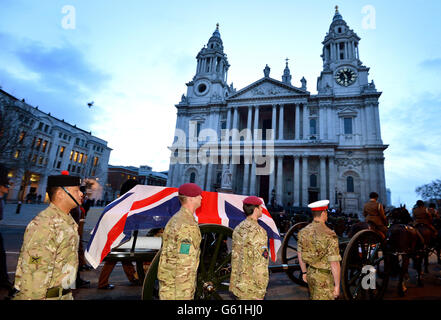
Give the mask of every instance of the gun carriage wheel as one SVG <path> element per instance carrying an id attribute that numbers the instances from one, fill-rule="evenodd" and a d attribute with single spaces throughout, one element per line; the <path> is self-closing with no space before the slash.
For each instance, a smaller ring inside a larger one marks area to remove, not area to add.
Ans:
<path id="1" fill-rule="evenodd" d="M 384 294 L 389 280 L 391 263 L 390 262 L 390 255 L 385 250 L 385 244 L 381 236 L 376 232 L 369 230 L 362 230 L 353 236 L 349 242 L 344 252 L 342 265 L 341 278 L 343 295 L 346 300 L 381 300 Z"/>
<path id="2" fill-rule="evenodd" d="M 204 224 L 199 226 L 202 236 L 200 262 L 197 277 L 197 285 L 194 300 L 222 300 L 225 296 L 229 296 L 229 281 L 231 273 L 231 255 L 232 229 L 221 225 L 213 224 Z M 145 277 L 142 292 L 142 299 L 145 300 L 159 299 L 159 284 L 157 276 L 159 261 L 161 250 L 159 250 L 151 263 L 148 271 Z"/>
<path id="3" fill-rule="evenodd" d="M 294 268 L 290 268 L 285 272 L 288 276 L 293 282 L 302 286 L 308 286 L 302 279 L 302 275 L 299 263 L 297 247 L 298 233 L 300 230 L 309 224 L 308 222 L 299 222 L 291 227 L 284 237 L 282 245 L 282 260 L 283 264 L 298 265 L 298 267 Z"/>

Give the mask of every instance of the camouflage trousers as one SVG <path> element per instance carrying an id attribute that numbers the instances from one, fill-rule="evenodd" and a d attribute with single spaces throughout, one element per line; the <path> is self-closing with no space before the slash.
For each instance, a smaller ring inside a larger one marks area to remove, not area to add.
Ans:
<path id="1" fill-rule="evenodd" d="M 334 288 L 334 280 L 331 271 L 327 272 L 321 269 L 316 269 L 309 266 L 307 273 L 307 281 L 309 289 L 310 295 L 310 300 L 334 300 L 334 294 L 333 296 Z"/>

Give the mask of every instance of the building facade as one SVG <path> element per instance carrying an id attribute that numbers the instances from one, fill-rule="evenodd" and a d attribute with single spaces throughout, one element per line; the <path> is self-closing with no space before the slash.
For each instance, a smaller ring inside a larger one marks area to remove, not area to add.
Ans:
<path id="1" fill-rule="evenodd" d="M 140 184 L 145 185 L 162 186 L 166 186 L 167 182 L 167 172 L 156 172 L 152 170 L 152 167 L 145 165 L 139 167 L 129 166 L 117 166 L 109 165 L 108 172 L 108 179 L 106 187 L 106 191 L 109 195 L 112 200 L 118 198 L 122 184 L 129 179 L 136 179 Z"/>
<path id="2" fill-rule="evenodd" d="M 107 142 L 76 126 L 54 117 L 34 107 L 0 89 L 0 106 L 3 116 L 8 120 L 1 123 L 9 134 L 9 139 L 14 142 L 3 149 L 0 155 L 0 162 L 10 169 L 9 175 L 12 185 L 9 191 L 7 200 L 14 201 L 47 201 L 46 194 L 47 176 L 61 174 L 61 171 L 66 170 L 72 175 L 79 176 L 83 179 L 87 180 L 90 187 L 88 197 L 97 200 L 105 200 L 103 191 L 107 181 L 107 169 L 111 149 L 107 146 Z"/>
<path id="3" fill-rule="evenodd" d="M 176 186 L 189 181 L 198 183 L 206 191 L 230 191 L 239 194 L 255 194 L 274 204 L 301 208 L 318 199 L 329 199 L 332 207 L 340 207 L 346 212 L 360 212 L 371 191 L 376 191 L 380 196 L 380 201 L 386 203 L 386 189 L 384 169 L 384 150 L 388 147 L 382 143 L 379 114 L 379 98 L 382 93 L 377 91 L 373 81 L 368 81 L 369 68 L 361 62 L 359 54 L 359 37 L 347 24 L 337 9 L 323 43 L 323 69 L 317 80 L 317 94 L 313 95 L 307 89 L 307 82 L 303 77 L 298 87 L 291 83 L 292 76 L 287 62 L 281 81 L 270 77 L 270 68 L 266 65 L 263 77 L 239 91 L 227 83 L 227 73 L 230 66 L 225 53 L 218 26 L 210 39 L 197 56 L 196 74 L 187 85 L 187 93 L 177 105 L 177 121 L 169 171 L 168 186 Z M 263 165 L 269 164 L 269 172 L 261 174 L 262 157 L 258 157 L 259 152 L 268 157 Z"/>

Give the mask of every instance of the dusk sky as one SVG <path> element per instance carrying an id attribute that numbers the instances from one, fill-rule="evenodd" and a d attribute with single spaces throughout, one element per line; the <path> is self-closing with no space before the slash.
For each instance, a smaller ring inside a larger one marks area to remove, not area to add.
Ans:
<path id="1" fill-rule="evenodd" d="M 50 0 L 42 1 L 20 0 L 0 0 L 0 85 L 2 89 L 40 109 L 88 131 L 105 140 L 112 149 L 109 163 L 113 165 L 151 165 L 155 171 L 169 170 L 169 147 L 172 143 L 176 119 L 176 107 L 196 69 L 196 54 L 206 44 L 219 22 L 221 36 L 230 65 L 227 81 L 240 89 L 263 77 L 263 69 L 267 63 L 271 68 L 271 77 L 280 80 L 288 57 L 294 86 L 301 87 L 300 80 L 304 75 L 310 94 L 316 94 L 316 82 L 322 68 L 322 42 L 329 29 L 337 4 L 342 17 L 360 38 L 360 59 L 370 70 L 369 81 L 374 80 L 377 89 L 382 92 L 379 109 L 383 142 L 390 146 L 385 152 L 386 187 L 392 190 L 392 204 L 406 203 L 410 207 L 417 199 L 415 187 L 441 178 L 441 18 L 441 0 L 423 1 L 300 1 L 296 0 L 254 1 L 159 1 L 141 0 L 120 1 Z M 90 110 L 86 104 L 93 100 L 95 104 Z"/>

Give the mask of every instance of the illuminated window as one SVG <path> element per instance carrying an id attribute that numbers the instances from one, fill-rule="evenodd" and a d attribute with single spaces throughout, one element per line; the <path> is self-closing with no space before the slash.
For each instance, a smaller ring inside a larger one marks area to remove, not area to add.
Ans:
<path id="1" fill-rule="evenodd" d="M 19 140 L 19 144 L 22 144 L 25 136 L 25 132 L 24 131 L 20 133 Z"/>
<path id="2" fill-rule="evenodd" d="M 42 148 L 42 152 L 45 152 L 46 150 L 47 145 L 48 141 L 44 140 L 43 143 Z"/>
<path id="3" fill-rule="evenodd" d="M 42 140 L 40 137 L 37 141 L 35 149 L 38 150 L 39 150 Z"/>
<path id="4" fill-rule="evenodd" d="M 18 150 L 16 150 L 14 155 L 14 159 L 15 157 L 17 159 L 20 155 L 20 151 Z"/>
<path id="5" fill-rule="evenodd" d="M 80 153 L 76 152 L 75 153 L 73 160 L 75 162 L 77 162 L 78 154 Z"/>
<path id="6" fill-rule="evenodd" d="M 82 152 L 79 157 L 79 158 L 78 162 L 81 163 L 82 163 L 82 162 L 84 155 Z"/>
<path id="7" fill-rule="evenodd" d="M 60 151 L 60 155 L 59 153 L 60 158 L 62 158 L 64 154 L 65 148 L 64 146 L 61 146 Z"/>
<path id="8" fill-rule="evenodd" d="M 70 154 L 70 160 L 72 160 L 74 152 L 73 149 Z"/>
<path id="9" fill-rule="evenodd" d="M 94 158 L 93 166 L 97 166 L 99 161 L 99 158 L 97 157 Z"/>
<path id="10" fill-rule="evenodd" d="M 41 155 L 39 158 L 38 164 L 41 165 L 43 164 L 43 158 Z"/>

